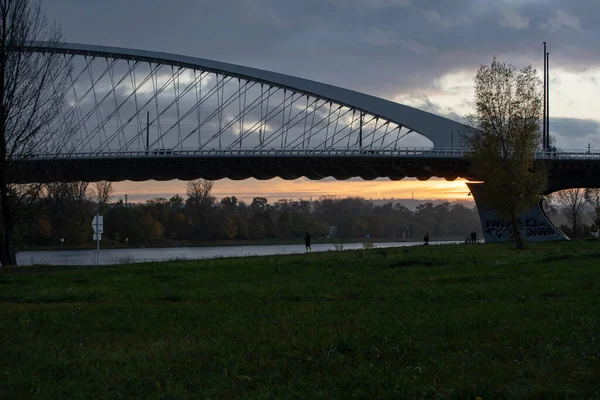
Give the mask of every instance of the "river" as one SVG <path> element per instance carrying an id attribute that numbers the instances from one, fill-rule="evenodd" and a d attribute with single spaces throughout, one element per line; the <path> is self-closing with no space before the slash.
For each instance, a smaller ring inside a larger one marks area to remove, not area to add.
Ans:
<path id="1" fill-rule="evenodd" d="M 288 245 L 268 245 L 234 246 L 196 247 L 153 248 L 100 249 L 100 265 L 110 265 L 141 262 L 184 260 L 270 255 L 294 254 L 305 253 L 305 246 L 298 244 Z M 19 265 L 79 265 L 83 266 L 96 265 L 96 250 L 51 250 L 49 251 L 22 251 L 17 254 L 17 261 Z M 421 245 L 423 242 L 385 242 L 374 244 L 375 248 L 398 247 Z M 319 252 L 334 250 L 334 246 L 330 244 L 312 244 L 312 251 Z M 344 250 L 359 249 L 363 247 L 363 243 L 349 243 L 344 245 Z M 459 242 L 429 242 L 433 244 L 450 244 Z"/>

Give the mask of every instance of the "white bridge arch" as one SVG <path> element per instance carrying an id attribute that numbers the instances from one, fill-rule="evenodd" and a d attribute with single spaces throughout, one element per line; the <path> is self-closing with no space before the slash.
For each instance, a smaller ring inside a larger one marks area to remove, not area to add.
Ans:
<path id="1" fill-rule="evenodd" d="M 436 148 L 460 148 L 460 135 L 469 128 L 455 121 L 404 105 L 339 87 L 274 72 L 193 57 L 157 52 L 100 46 L 67 43 L 55 48 L 43 43 L 32 43 L 21 51 L 59 54 L 71 59 L 73 67 L 70 77 L 64 114 L 58 123 L 66 127 L 68 143 L 47 142 L 54 149 L 60 147 L 62 154 L 118 152 L 153 150 L 163 154 L 177 149 L 188 150 L 278 149 L 292 151 L 304 150 L 353 149 L 393 150 L 402 147 L 403 139 L 414 133 L 427 137 Z"/>

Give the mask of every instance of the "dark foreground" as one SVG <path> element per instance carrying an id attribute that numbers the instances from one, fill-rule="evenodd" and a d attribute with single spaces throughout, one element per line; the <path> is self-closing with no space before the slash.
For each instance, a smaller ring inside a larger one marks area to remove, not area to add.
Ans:
<path id="1" fill-rule="evenodd" d="M 305 398 L 541 398 L 600 398 L 600 242 L 575 242 L 538 245 L 520 253 L 507 245 L 456 245 L 325 253 L 308 255 L 229 259 L 77 269 L 51 267 L 23 270 L 0 270 L 0 399 L 69 399 Z"/>

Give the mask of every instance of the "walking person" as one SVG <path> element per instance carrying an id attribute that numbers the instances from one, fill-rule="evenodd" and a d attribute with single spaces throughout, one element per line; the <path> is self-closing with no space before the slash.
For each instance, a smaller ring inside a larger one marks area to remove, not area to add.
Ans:
<path id="1" fill-rule="evenodd" d="M 424 245 L 428 245 L 429 243 L 429 235 L 428 231 L 425 235 L 423 241 L 424 239 Z"/>
<path id="2" fill-rule="evenodd" d="M 310 240 L 311 240 L 310 234 L 307 231 L 304 236 L 304 240 L 307 252 L 310 251 L 310 252 L 312 251 L 311 246 Z"/>

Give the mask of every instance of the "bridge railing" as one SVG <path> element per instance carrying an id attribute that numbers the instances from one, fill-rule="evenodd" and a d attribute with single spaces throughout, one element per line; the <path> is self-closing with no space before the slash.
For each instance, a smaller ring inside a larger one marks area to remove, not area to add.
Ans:
<path id="1" fill-rule="evenodd" d="M 150 157 L 248 157 L 256 156 L 280 157 L 329 157 L 333 156 L 400 157 L 404 156 L 415 157 L 462 157 L 466 154 L 464 150 L 456 149 L 438 149 L 414 147 L 385 150 L 364 148 L 360 149 L 303 149 L 293 150 L 272 148 L 268 149 L 204 149 L 200 150 L 194 149 L 187 150 L 173 149 L 154 149 L 133 151 L 79 152 L 60 154 L 39 154 L 31 156 L 32 159 L 46 160 L 57 159 L 81 159 L 104 158 L 127 158 Z"/>
<path id="2" fill-rule="evenodd" d="M 360 149 L 300 149 L 296 150 L 271 148 L 267 149 L 191 149 L 187 150 L 173 149 L 156 149 L 129 151 L 78 152 L 59 154 L 40 154 L 29 156 L 31 160 L 78 159 L 129 158 L 162 157 L 289 157 L 408 157 L 431 158 L 462 158 L 468 155 L 469 151 L 465 149 L 447 148 L 406 147 L 394 149 L 370 149 L 366 148 Z M 592 152 L 585 150 L 568 150 L 557 152 L 536 152 L 536 158 L 546 160 L 600 160 L 600 152 Z"/>
<path id="3" fill-rule="evenodd" d="M 549 151 L 543 152 L 536 152 L 536 159 L 555 160 L 562 160 L 560 159 L 569 160 L 600 160 L 600 152 L 592 152 L 588 150 L 562 150 L 564 151 L 556 152 Z"/>

